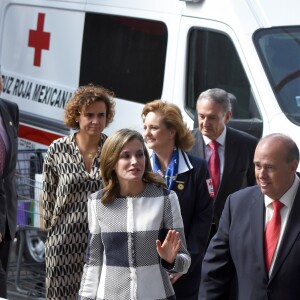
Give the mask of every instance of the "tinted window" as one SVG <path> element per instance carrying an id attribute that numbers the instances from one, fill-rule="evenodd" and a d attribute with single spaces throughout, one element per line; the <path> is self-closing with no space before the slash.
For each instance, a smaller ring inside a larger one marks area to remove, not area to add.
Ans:
<path id="1" fill-rule="evenodd" d="M 287 27 L 283 28 L 274 28 L 261 30 L 256 33 L 254 37 L 255 44 L 275 95 L 282 110 L 289 119 L 295 124 L 300 125 L 300 27 Z"/>
<path id="2" fill-rule="evenodd" d="M 167 28 L 165 24 L 157 21 L 108 15 L 101 14 L 87 13 L 85 21 L 84 34 L 82 53 L 80 77 L 80 85 L 86 84 L 91 82 L 102 85 L 113 90 L 119 98 L 145 103 L 156 98 L 161 98 L 163 83 L 167 42 Z"/>

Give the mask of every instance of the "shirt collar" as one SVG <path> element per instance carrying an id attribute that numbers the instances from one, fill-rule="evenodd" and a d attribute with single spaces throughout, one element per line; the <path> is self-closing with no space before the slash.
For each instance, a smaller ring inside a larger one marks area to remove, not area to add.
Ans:
<path id="1" fill-rule="evenodd" d="M 179 159 L 178 170 L 178 174 L 180 174 L 186 172 L 191 169 L 193 169 L 193 166 L 190 161 L 187 154 L 183 151 L 179 149 Z M 152 150 L 149 151 L 150 155 L 150 160 L 153 170 L 153 161 L 152 156 L 154 155 L 154 151 Z"/>
<path id="2" fill-rule="evenodd" d="M 225 142 L 226 134 L 227 129 L 225 125 L 223 132 L 220 135 L 216 140 L 221 146 L 225 146 Z M 206 136 L 203 135 L 203 139 L 204 141 L 206 147 L 212 140 Z"/>
<path id="3" fill-rule="evenodd" d="M 293 183 L 289 190 L 279 199 L 276 200 L 278 200 L 284 204 L 284 205 L 290 209 L 292 206 L 297 192 L 299 187 L 300 181 L 299 177 L 295 173 L 295 178 Z M 272 199 L 266 195 L 265 195 L 264 199 L 265 201 L 265 205 L 266 207 L 274 201 L 274 199 Z"/>

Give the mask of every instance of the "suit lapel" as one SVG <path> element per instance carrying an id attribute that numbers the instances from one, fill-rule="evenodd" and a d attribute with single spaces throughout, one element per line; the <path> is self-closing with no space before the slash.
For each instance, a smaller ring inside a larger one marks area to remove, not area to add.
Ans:
<path id="1" fill-rule="evenodd" d="M 283 235 L 279 250 L 278 251 L 276 259 L 271 275 L 270 280 L 272 280 L 280 268 L 290 251 L 293 246 L 295 241 L 299 234 L 300 230 L 300 220 L 299 216 L 300 212 L 300 188 L 299 186 L 292 208 L 286 226 L 285 231 Z"/>
<path id="2" fill-rule="evenodd" d="M 260 191 L 259 187 L 257 187 L 257 191 L 254 195 L 250 209 L 251 219 L 250 217 L 251 222 L 250 226 L 253 239 L 253 243 L 252 245 L 254 248 L 259 265 L 261 265 L 264 267 L 261 269 L 265 270 L 265 266 L 264 251 L 264 246 L 263 242 L 264 238 L 265 216 L 265 212 L 264 197 L 262 193 Z M 265 271 L 265 275 L 267 276 L 267 272 Z"/>
<path id="3" fill-rule="evenodd" d="M 8 140 L 9 146 L 8 144 L 9 149 L 10 150 L 6 152 L 6 157 L 5 162 L 4 169 L 5 171 L 6 166 L 10 165 L 10 161 L 12 156 L 12 140 L 14 139 L 13 124 L 11 118 L 10 120 L 10 115 L 2 101 L 0 101 L 0 112 L 4 129 L 6 133 Z"/>
<path id="4" fill-rule="evenodd" d="M 224 164 L 222 180 L 221 179 L 220 187 L 221 187 L 223 179 L 226 178 L 227 178 L 229 172 L 228 168 L 229 169 L 232 164 L 231 160 L 233 156 L 231 154 L 228 150 L 227 152 L 226 149 L 230 149 L 230 151 L 236 147 L 231 147 L 232 143 L 231 133 L 229 128 L 227 127 L 226 131 L 227 129 L 225 140 L 225 145 L 224 160 Z"/>
<path id="5" fill-rule="evenodd" d="M 195 141 L 196 146 L 195 153 L 197 153 L 197 156 L 200 155 L 198 156 L 205 159 L 204 142 L 203 137 L 200 131 L 198 130 L 197 129 L 196 136 L 196 143 Z"/>
<path id="6" fill-rule="evenodd" d="M 228 184 L 228 179 L 230 179 L 231 168 L 235 167 L 235 159 L 237 154 L 235 153 L 235 149 L 237 149 L 236 144 L 234 140 L 234 137 L 230 128 L 226 127 L 225 147 L 224 158 L 224 163 L 222 179 L 220 183 L 220 185 L 219 189 L 221 188 L 224 183 Z M 230 151 L 226 150 L 230 149 Z"/>

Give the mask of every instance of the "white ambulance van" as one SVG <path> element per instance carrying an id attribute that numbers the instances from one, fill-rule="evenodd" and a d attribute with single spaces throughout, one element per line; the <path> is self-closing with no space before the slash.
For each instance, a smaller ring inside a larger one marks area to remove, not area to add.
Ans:
<path id="1" fill-rule="evenodd" d="M 258 137 L 274 132 L 287 133 L 300 144 L 300 0 L 194 0 L 190 1 L 167 0 L 0 0 L 0 60 L 4 89 L 0 97 L 18 103 L 20 110 L 19 148 L 32 149 L 46 148 L 54 139 L 71 133 L 63 124 L 64 107 L 70 96 L 78 86 L 93 83 L 112 89 L 116 95 L 116 115 L 114 121 L 106 131 L 107 135 L 120 128 L 127 127 L 143 131 L 141 115 L 143 104 L 158 98 L 176 103 L 180 108 L 190 128 L 197 126 L 197 119 L 194 120 L 196 99 L 201 92 L 209 88 L 220 87 L 233 94 L 233 116 L 230 126 L 246 131 Z M 43 242 L 35 230 L 26 232 L 27 258 L 39 262 L 44 259 Z"/>
<path id="2" fill-rule="evenodd" d="M 0 3 L 0 61 L 5 89 L 0 97 L 18 103 L 21 114 L 20 139 L 34 145 L 47 147 L 54 138 L 68 134 L 69 130 L 63 125 L 63 109 L 73 91 L 80 85 L 91 83 L 98 84 L 115 91 L 117 104 L 115 121 L 105 130 L 108 134 L 120 128 L 129 127 L 142 131 L 141 109 L 145 103 L 158 98 L 176 103 L 182 110 L 184 117 L 190 128 L 194 128 L 195 103 L 200 92 L 213 87 L 223 88 L 235 96 L 233 103 L 233 117 L 230 126 L 246 131 L 258 137 L 274 132 L 282 132 L 294 138 L 300 147 L 300 0 L 185 0 L 3 0 Z"/>

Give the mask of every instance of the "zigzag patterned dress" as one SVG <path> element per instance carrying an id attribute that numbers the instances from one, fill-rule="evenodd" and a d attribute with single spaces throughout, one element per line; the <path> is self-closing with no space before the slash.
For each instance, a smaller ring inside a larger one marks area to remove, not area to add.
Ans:
<path id="1" fill-rule="evenodd" d="M 100 161 L 100 154 L 103 144 L 107 137 L 104 133 L 101 137 L 98 149 L 98 154 L 93 162 L 92 168 L 90 174 L 86 170 L 83 159 L 75 140 L 75 134 L 54 141 L 50 146 L 46 155 L 43 168 L 43 193 L 44 223 L 48 233 L 47 240 L 45 244 L 46 268 L 46 299 L 59 300 L 59 299 L 70 300 L 76 299 L 80 284 L 84 263 L 84 259 L 88 238 L 87 198 L 90 194 L 97 191 L 101 188 Z"/>

